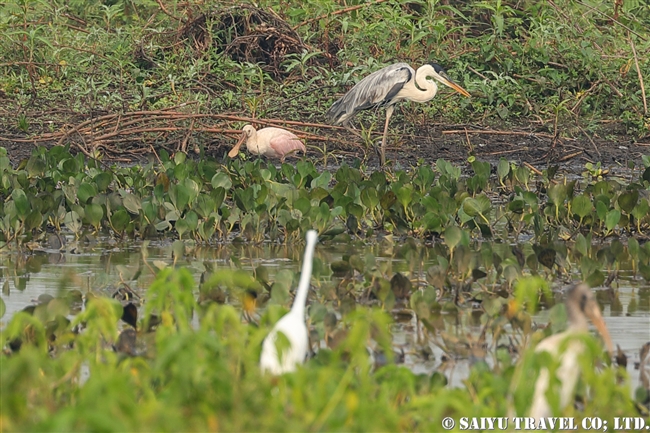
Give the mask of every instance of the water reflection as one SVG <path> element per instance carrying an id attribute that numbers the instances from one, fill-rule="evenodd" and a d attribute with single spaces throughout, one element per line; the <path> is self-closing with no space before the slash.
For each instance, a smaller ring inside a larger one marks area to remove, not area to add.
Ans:
<path id="1" fill-rule="evenodd" d="M 4 326 L 16 311 L 35 304 L 40 295 L 58 296 L 65 291 L 78 290 L 85 294 L 93 292 L 110 296 L 123 281 L 141 297 L 154 279 L 156 269 L 173 264 L 190 268 L 198 284 L 203 272 L 221 269 L 241 269 L 258 273 L 258 277 L 271 284 L 278 278 L 287 278 L 281 271 L 289 271 L 289 280 L 299 269 L 303 246 L 233 244 L 205 247 L 165 241 L 146 244 L 131 243 L 127 246 L 110 244 L 82 245 L 69 241 L 66 253 L 53 250 L 39 251 L 26 255 L 6 252 L 0 256 L 0 274 L 2 278 L 2 298 L 8 308 L 0 326 Z M 444 304 L 453 304 L 455 294 L 451 291 L 438 299 L 444 308 L 428 320 L 431 329 L 426 329 L 411 311 L 408 299 L 390 306 L 395 318 L 393 330 L 395 348 L 404 352 L 404 363 L 416 373 L 444 372 L 452 386 L 458 386 L 467 375 L 472 362 L 485 359 L 490 364 L 494 351 L 490 333 L 486 339 L 481 307 L 446 310 Z M 385 240 L 370 244 L 359 241 L 318 245 L 313 274 L 318 290 L 319 300 L 340 315 L 355 307 L 354 298 L 344 299 L 340 296 L 361 280 L 354 270 L 370 264 L 389 279 L 398 272 L 408 277 L 414 287 L 423 288 L 437 283 L 435 269 L 448 251 L 439 243 L 424 248 L 411 239 L 398 245 Z M 641 347 L 650 340 L 650 285 L 636 273 L 629 257 L 619 254 L 617 260 L 605 260 L 608 269 L 603 269 L 604 274 L 616 276 L 610 289 L 597 289 L 596 294 L 613 340 L 628 356 L 628 372 L 635 387 L 638 383 L 639 372 L 633 369 Z M 489 250 L 481 244 L 473 250 L 459 250 L 454 258 L 459 266 L 471 269 L 476 256 L 499 253 L 502 258 L 512 251 L 512 261 L 531 256 L 533 247 L 529 242 L 512 249 L 512 245 L 492 243 Z M 565 281 L 578 280 L 580 275 L 569 252 L 562 252 L 557 258 L 572 274 L 559 276 Z M 548 312 L 554 302 L 562 302 L 562 293 L 557 293 L 554 300 L 534 317 L 531 326 L 542 326 L 549 322 Z M 534 270 L 548 279 L 557 277 L 558 271 L 533 263 Z M 520 340 L 522 334 L 508 326 L 504 328 L 510 339 Z M 495 281 L 480 281 L 480 285 L 492 291 Z M 465 298 L 466 302 L 481 287 L 476 283 Z M 227 301 L 238 305 L 241 299 L 234 296 Z M 321 323 L 318 328 L 324 341 L 325 329 Z M 278 295 L 272 302 L 289 300 Z M 375 299 L 368 304 L 381 305 Z M 357 294 L 356 299 L 362 298 L 365 294 Z M 509 278 L 505 271 L 502 278 Z"/>

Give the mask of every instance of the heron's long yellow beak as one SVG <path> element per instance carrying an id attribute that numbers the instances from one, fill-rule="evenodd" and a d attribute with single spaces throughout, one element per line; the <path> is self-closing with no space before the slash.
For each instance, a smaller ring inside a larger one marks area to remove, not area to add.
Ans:
<path id="1" fill-rule="evenodd" d="M 595 307 L 586 311 L 587 314 L 598 331 L 602 337 L 604 341 L 610 356 L 613 352 L 613 344 L 609 333 L 603 318 L 597 305 Z"/>
<path id="2" fill-rule="evenodd" d="M 441 82 L 447 86 L 455 90 L 464 96 L 469 97 L 470 93 L 456 83 L 444 73 L 439 71 L 438 75 L 442 78 Z"/>
<path id="3" fill-rule="evenodd" d="M 234 158 L 239 152 L 239 150 L 242 144 L 243 144 L 247 137 L 246 133 L 242 133 L 241 137 L 237 143 L 231 150 L 228 154 L 229 158 Z"/>

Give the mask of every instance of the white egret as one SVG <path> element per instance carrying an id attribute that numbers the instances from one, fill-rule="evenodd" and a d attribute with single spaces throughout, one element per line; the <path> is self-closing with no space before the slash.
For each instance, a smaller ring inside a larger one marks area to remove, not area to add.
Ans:
<path id="1" fill-rule="evenodd" d="M 304 144 L 296 135 L 291 132 L 281 128 L 269 127 L 257 130 L 251 125 L 247 125 L 243 127 L 241 138 L 227 155 L 232 158 L 237 155 L 242 144 L 246 140 L 246 147 L 251 154 L 263 155 L 270 158 L 279 158 L 282 162 L 288 154 L 300 152 L 306 153 L 306 149 Z"/>
<path id="2" fill-rule="evenodd" d="M 426 64 L 415 70 L 409 65 L 405 63 L 397 63 L 374 72 L 360 81 L 342 97 L 333 104 L 326 114 L 328 119 L 335 124 L 347 124 L 360 111 L 382 106 L 386 106 L 386 116 L 380 152 L 380 162 L 383 167 L 385 163 L 385 154 L 386 138 L 389 122 L 394 110 L 394 105 L 403 100 L 408 100 L 423 103 L 433 99 L 437 93 L 438 87 L 435 82 L 428 78 L 433 78 L 465 96 L 471 96 L 468 92 L 448 77 L 444 69 L 436 63 Z"/>
<path id="3" fill-rule="evenodd" d="M 260 364 L 262 371 L 277 375 L 296 370 L 297 365 L 304 362 L 308 349 L 308 332 L 305 320 L 305 306 L 311 278 L 314 252 L 317 239 L 317 231 L 311 230 L 306 233 L 306 244 L 301 275 L 295 298 L 291 310 L 278 321 L 263 343 Z M 285 341 L 279 340 L 279 334 L 283 334 Z"/>

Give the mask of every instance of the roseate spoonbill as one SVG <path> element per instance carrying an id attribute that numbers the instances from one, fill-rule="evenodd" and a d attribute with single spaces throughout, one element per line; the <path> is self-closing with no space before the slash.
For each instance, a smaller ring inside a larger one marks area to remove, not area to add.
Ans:
<path id="1" fill-rule="evenodd" d="M 426 64 L 415 70 L 409 65 L 405 63 L 397 63 L 374 72 L 363 79 L 330 107 L 326 114 L 327 118 L 335 124 L 342 124 L 347 125 L 357 112 L 381 106 L 386 106 L 386 116 L 380 153 L 380 164 L 385 165 L 385 147 L 389 121 L 393 113 L 395 104 L 403 100 L 408 100 L 423 103 L 428 101 L 435 97 L 438 87 L 435 82 L 428 78 L 434 78 L 465 96 L 471 96 L 468 92 L 449 78 L 443 68 L 436 63 Z"/>
<path id="2" fill-rule="evenodd" d="M 312 271 L 312 264 L 315 247 L 317 240 L 317 231 L 311 230 L 306 233 L 306 244 L 301 275 L 295 298 L 291 310 L 278 321 L 263 343 L 260 364 L 262 371 L 277 375 L 295 370 L 297 365 L 304 362 L 308 349 L 308 332 L 305 320 L 305 305 L 309 288 Z M 278 341 L 278 333 L 283 334 L 286 341 Z"/>
<path id="3" fill-rule="evenodd" d="M 568 328 L 563 332 L 547 337 L 539 343 L 535 350 L 537 352 L 545 351 L 558 358 L 560 364 L 555 374 L 561 383 L 560 394 L 560 407 L 562 408 L 573 401 L 574 395 L 574 389 L 580 372 L 579 357 L 585 348 L 584 343 L 575 337 L 588 332 L 588 319 L 590 319 L 601 335 L 610 354 L 613 350 L 613 344 L 597 303 L 593 294 L 586 284 L 580 283 L 569 289 L 565 303 L 567 312 Z M 548 369 L 543 368 L 536 382 L 533 400 L 529 415 L 537 420 L 542 418 L 554 416 L 546 396 L 550 381 Z M 560 347 L 565 347 L 563 352 L 559 353 Z"/>
<path id="4" fill-rule="evenodd" d="M 238 154 L 241 146 L 245 140 L 248 151 L 254 154 L 261 155 L 271 158 L 279 158 L 283 163 L 286 156 L 292 153 L 302 151 L 304 155 L 306 151 L 305 144 L 293 133 L 281 128 L 269 127 L 257 130 L 251 125 L 247 125 L 243 127 L 241 138 L 227 155 L 232 158 Z"/>

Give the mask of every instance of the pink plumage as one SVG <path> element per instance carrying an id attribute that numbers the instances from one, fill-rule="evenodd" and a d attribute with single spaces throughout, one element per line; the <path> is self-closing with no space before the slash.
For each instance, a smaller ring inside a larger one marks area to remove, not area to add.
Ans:
<path id="1" fill-rule="evenodd" d="M 262 155 L 271 158 L 279 158 L 282 162 L 288 154 L 300 152 L 306 153 L 306 148 L 302 141 L 293 133 L 281 128 L 269 127 L 257 130 L 251 125 L 246 125 L 243 129 L 242 137 L 228 155 L 232 157 L 237 155 L 241 146 L 245 140 L 248 151 L 253 154 Z"/>

